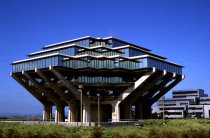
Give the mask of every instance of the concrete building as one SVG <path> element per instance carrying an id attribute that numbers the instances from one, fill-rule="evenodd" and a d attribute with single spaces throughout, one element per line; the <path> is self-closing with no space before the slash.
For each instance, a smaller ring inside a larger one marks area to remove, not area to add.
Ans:
<path id="1" fill-rule="evenodd" d="M 210 97 L 208 97 L 208 95 L 204 93 L 204 90 L 200 89 L 194 89 L 190 90 L 176 90 L 172 92 L 172 98 L 163 98 L 157 101 L 157 105 L 159 109 L 159 113 L 165 112 L 165 118 L 173 118 L 196 117 L 200 117 L 209 118 L 210 116 L 209 111 L 210 113 Z"/>
<path id="2" fill-rule="evenodd" d="M 185 77 L 182 74 L 182 66 L 168 61 L 165 57 L 160 56 L 153 53 L 148 49 L 113 37 L 97 38 L 87 36 L 84 37 L 45 46 L 40 51 L 29 54 L 27 59 L 16 61 L 12 63 L 12 71 L 11 76 L 38 100 L 42 103 L 44 108 L 43 115 L 43 120 L 47 120 L 51 119 L 52 113 L 52 107 L 56 106 L 55 115 L 55 121 L 58 122 L 64 121 L 64 108 L 65 106 L 69 107 L 68 118 L 67 118 L 69 122 L 77 122 L 81 121 L 85 122 L 108 121 L 116 121 L 134 119 L 148 118 L 150 114 L 151 105 L 181 81 Z M 131 107 L 135 107 L 134 116 L 131 115 Z"/>

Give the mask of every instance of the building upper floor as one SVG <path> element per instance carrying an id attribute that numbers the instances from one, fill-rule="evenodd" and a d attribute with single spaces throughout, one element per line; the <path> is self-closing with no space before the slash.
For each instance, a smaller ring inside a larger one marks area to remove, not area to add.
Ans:
<path id="1" fill-rule="evenodd" d="M 196 98 L 201 97 L 208 97 L 208 95 L 206 94 L 204 94 L 204 90 L 200 89 L 190 89 L 186 90 L 174 90 L 172 93 L 172 97 L 175 98 L 179 98 L 177 99 L 182 98 L 195 98 L 198 97 Z"/>
<path id="2" fill-rule="evenodd" d="M 153 53 L 148 49 L 113 37 L 99 38 L 95 38 L 88 36 L 80 38 L 74 39 L 67 41 L 45 46 L 44 46 L 42 50 L 37 52 L 31 53 L 29 54 L 27 59 L 16 61 L 12 63 L 13 68 L 13 72 L 20 72 L 23 70 L 33 70 L 36 68 L 46 68 L 50 66 L 61 66 L 75 69 L 82 68 L 88 68 L 86 67 L 95 68 L 106 68 L 110 69 L 117 68 L 122 68 L 131 70 L 144 68 L 153 67 L 160 70 L 165 70 L 169 72 L 174 72 L 178 74 L 182 74 L 182 70 L 183 66 L 177 64 L 172 62 L 167 61 L 166 58 Z"/>

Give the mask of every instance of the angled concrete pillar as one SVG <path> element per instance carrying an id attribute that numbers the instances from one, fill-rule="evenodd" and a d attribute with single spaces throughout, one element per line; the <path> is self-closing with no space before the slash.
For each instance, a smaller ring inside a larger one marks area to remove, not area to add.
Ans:
<path id="1" fill-rule="evenodd" d="M 147 119 L 151 118 L 151 105 L 149 105 L 145 103 L 146 104 L 142 104 L 143 109 L 142 112 L 142 117 L 143 119 Z"/>
<path id="2" fill-rule="evenodd" d="M 37 99 L 41 102 L 44 107 L 43 114 L 43 121 L 49 121 L 51 120 L 52 112 L 52 107 L 53 103 L 48 100 L 50 99 L 48 99 L 44 96 L 43 96 L 41 92 L 37 93 L 39 92 L 35 92 L 37 91 L 33 89 L 25 83 L 20 79 L 19 80 L 18 76 L 12 73 L 11 72 L 11 76 L 18 82 L 29 92 Z"/>
<path id="3" fill-rule="evenodd" d="M 60 112 L 62 112 L 62 108 L 58 108 L 63 105 L 64 105 L 63 100 L 62 102 L 59 98 L 59 101 L 57 96 L 58 96 L 54 91 L 48 92 L 50 91 L 44 90 L 46 89 L 42 86 L 33 78 L 31 76 L 29 73 L 23 71 L 22 73 L 26 78 L 30 80 L 37 89 L 44 93 L 44 95 L 45 95 L 56 105 L 55 122 L 62 121 L 64 121 L 64 117 L 61 117 L 63 116 L 59 114 L 63 114 Z M 64 107 L 63 110 L 64 112 Z M 63 115 L 64 116 L 64 113 Z"/>
<path id="4" fill-rule="evenodd" d="M 69 111 L 70 112 L 69 116 L 70 114 L 69 119 L 71 122 L 79 122 L 79 117 L 78 119 L 79 114 L 79 110 L 80 110 L 78 107 L 77 103 L 75 101 L 73 104 L 73 101 L 70 105 L 70 108 Z"/>
<path id="5" fill-rule="evenodd" d="M 129 95 L 133 93 L 136 89 L 140 87 L 145 83 L 146 83 L 146 81 L 152 77 L 152 76 L 158 71 L 154 68 L 153 67 L 151 71 L 146 73 L 137 80 L 134 84 L 134 85 L 131 86 L 127 88 L 124 92 L 119 95 L 116 101 L 121 101 L 121 102 L 127 98 L 128 96 Z"/>
<path id="6" fill-rule="evenodd" d="M 42 78 L 54 91 L 56 93 L 64 100 L 69 104 L 71 103 L 69 102 L 73 99 L 68 95 L 63 92 L 65 91 L 62 91 L 59 87 L 55 86 L 57 85 L 53 83 L 45 76 L 44 72 L 43 74 L 41 70 L 40 72 L 40 70 L 36 68 L 35 71 L 37 74 L 38 76 L 39 74 L 40 78 Z"/>
<path id="7" fill-rule="evenodd" d="M 125 103 L 127 104 L 120 105 L 121 110 L 120 111 L 120 117 L 123 121 L 127 120 L 128 121 L 132 119 L 131 110 L 131 104 L 129 103 Z"/>
<path id="8" fill-rule="evenodd" d="M 54 75 L 59 79 L 60 79 L 60 80 L 65 86 L 67 88 L 72 92 L 77 99 L 80 99 L 80 94 L 79 94 L 77 89 L 67 80 L 65 78 L 59 71 L 54 68 L 55 67 L 50 66 L 49 69 L 50 70 L 51 70 Z"/>
<path id="9" fill-rule="evenodd" d="M 162 82 L 161 82 L 157 84 L 151 89 L 150 89 L 146 95 L 145 94 L 144 99 L 145 101 L 151 99 L 151 97 L 153 97 L 158 91 L 159 90 L 163 88 L 164 86 L 165 88 L 165 85 L 171 81 L 172 78 L 173 80 L 174 74 L 168 73 L 164 76 L 164 77 Z"/>
<path id="10" fill-rule="evenodd" d="M 37 89 L 42 92 L 55 104 L 59 103 L 60 102 L 56 99 L 59 97 L 55 97 L 57 96 L 53 93 L 55 92 L 50 92 L 45 90 L 44 87 L 41 86 L 35 79 L 31 77 L 31 75 L 24 71 L 22 71 L 22 74 L 29 80 L 30 80 Z"/>
<path id="11" fill-rule="evenodd" d="M 69 97 L 71 96 L 67 94 L 54 84 L 48 79 L 42 71 L 36 68 L 35 71 L 37 74 L 38 75 L 51 87 L 54 91 L 55 92 L 67 103 L 69 108 L 68 115 L 68 122 L 72 121 L 71 120 L 71 114 L 72 114 L 70 110 L 71 106 L 73 106 L 74 102 L 72 101 L 72 97 Z"/>
<path id="12" fill-rule="evenodd" d="M 129 95 L 127 99 L 125 99 L 127 103 L 133 103 L 139 99 L 140 97 L 145 96 L 148 92 L 148 90 L 155 87 L 155 86 L 160 80 L 162 78 L 166 75 L 166 71 L 165 70 L 160 72 L 161 71 L 155 71 L 155 68 L 153 72 L 154 72 L 150 77 L 149 75 L 150 79 L 149 78 L 144 81 L 143 81 L 142 85 L 140 85 Z M 142 97 L 141 100 L 142 102 Z"/>
<path id="13" fill-rule="evenodd" d="M 183 75 L 174 75 L 174 80 L 170 83 L 165 86 L 167 87 L 163 87 L 160 91 L 159 93 L 152 97 L 152 98 L 149 102 L 149 103 L 147 104 L 152 105 L 159 99 L 164 95 L 165 95 L 166 91 L 167 92 L 175 86 L 186 77 Z"/>
<path id="14" fill-rule="evenodd" d="M 35 92 L 37 91 L 33 89 L 21 80 L 16 74 L 12 73 L 10 75 L 20 84 L 29 92 L 37 99 L 40 100 L 38 101 L 44 105 L 46 104 L 51 105 L 49 104 L 53 105 L 52 104 L 47 98 L 43 96 L 41 92 L 37 93 L 39 92 Z"/>
<path id="15" fill-rule="evenodd" d="M 75 87 L 67 80 L 66 79 L 59 71 L 54 68 L 55 67 L 50 66 L 49 68 L 56 77 L 61 80 L 61 81 L 64 85 L 75 97 L 75 99 L 80 100 L 81 96 L 81 95 Z M 88 101 L 86 96 L 84 94 L 82 97 L 82 101 L 84 102 L 87 107 L 84 107 L 84 103 L 82 107 L 87 109 L 83 109 L 83 122 L 86 121 L 84 122 L 90 121 L 90 116 L 86 114 L 88 113 L 85 112 L 89 112 L 90 108 L 89 110 L 90 107 L 88 107 L 89 101 Z M 73 107 L 72 114 L 74 115 L 71 117 L 75 118 L 76 118 L 76 117 L 78 114 L 78 112 L 74 106 Z M 71 104 L 72 104 L 70 101 L 70 106 L 71 108 Z M 75 110 L 75 114 L 74 112 Z"/>
<path id="16" fill-rule="evenodd" d="M 50 105 L 44 105 L 43 116 L 43 121 L 51 121 L 52 113 L 52 106 Z"/>
<path id="17" fill-rule="evenodd" d="M 115 122 L 120 121 L 120 112 L 119 103 L 121 102 L 118 101 L 113 103 L 112 104 L 112 122 Z"/>
<path id="18" fill-rule="evenodd" d="M 135 104 L 135 119 L 142 119 L 143 117 L 143 107 L 141 102 L 139 101 L 138 100 Z"/>
<path id="19" fill-rule="evenodd" d="M 55 122 L 64 122 L 65 121 L 64 118 L 65 120 L 64 115 L 64 106 L 58 105 L 56 105 L 55 116 Z"/>
<path id="20" fill-rule="evenodd" d="M 76 103 L 77 102 L 70 102 L 72 103 L 68 105 L 68 119 L 67 117 L 68 122 L 79 122 L 78 115 L 79 114 L 78 111 L 79 109 Z"/>

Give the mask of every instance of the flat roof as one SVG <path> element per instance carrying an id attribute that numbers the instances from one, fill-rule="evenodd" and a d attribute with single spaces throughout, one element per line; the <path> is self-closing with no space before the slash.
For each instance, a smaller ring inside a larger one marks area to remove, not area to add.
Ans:
<path id="1" fill-rule="evenodd" d="M 146 53 L 147 54 L 151 55 L 156 56 L 162 59 L 168 59 L 162 56 L 160 56 L 156 54 L 152 53 L 149 51 L 144 50 L 138 47 L 136 47 L 132 45 L 123 45 L 125 46 L 121 46 L 113 48 L 111 48 L 117 50 L 118 49 L 122 49 L 130 47 L 134 49 L 136 49 Z"/>
<path id="2" fill-rule="evenodd" d="M 37 57 L 30 58 L 22 60 L 12 62 L 12 64 L 21 63 L 21 62 L 30 61 L 38 59 L 46 58 L 47 57 L 58 56 L 58 55 L 67 57 L 68 58 L 75 58 L 73 59 L 85 57 L 98 58 L 104 58 L 108 59 L 119 58 L 131 60 L 136 61 L 136 59 L 147 58 L 152 58 L 168 63 L 181 67 L 183 67 L 183 66 L 176 64 L 175 63 L 164 60 L 150 55 L 146 55 L 131 57 L 126 57 L 118 55 L 110 56 L 104 56 L 102 55 L 98 56 L 94 56 L 86 54 L 85 55 L 69 56 L 64 54 L 56 53 L 52 53 L 54 54 L 50 54 Z"/>
<path id="3" fill-rule="evenodd" d="M 174 90 L 171 92 L 183 92 L 196 91 L 201 91 L 199 90 L 204 91 L 203 89 L 184 89 L 182 90 Z"/>
<path id="4" fill-rule="evenodd" d="M 107 47 L 105 47 L 101 45 L 96 46 L 92 47 L 86 47 L 76 44 L 68 44 L 68 45 L 57 47 L 49 49 L 43 50 L 36 52 L 34 52 L 27 55 L 30 56 L 31 56 L 39 54 L 48 52 L 57 50 L 71 47 L 78 47 L 82 49 L 88 50 L 92 50 L 102 48 L 112 50 L 119 53 L 123 53 L 119 51 L 116 50 L 118 49 L 114 49 Z M 96 50 L 95 52 L 97 52 Z"/>
<path id="5" fill-rule="evenodd" d="M 25 59 L 12 62 L 12 64 L 21 63 L 26 61 L 30 61 L 38 59 L 47 58 L 45 57 L 59 56 L 59 55 L 69 57 L 63 54 L 57 53 L 52 53 L 54 54 L 50 54 L 37 57 L 31 58 L 29 58 Z"/>
<path id="6" fill-rule="evenodd" d="M 182 65 L 176 64 L 176 63 L 165 60 L 151 55 L 141 55 L 141 56 L 127 57 L 130 59 L 136 59 L 147 58 L 151 58 L 156 59 L 163 62 L 168 63 L 181 67 L 184 67 Z"/>
<path id="7" fill-rule="evenodd" d="M 91 36 L 86 36 L 78 38 L 65 41 L 63 41 L 61 42 L 48 45 L 47 45 L 43 47 L 44 49 L 55 46 L 62 44 L 63 44 L 76 41 L 84 39 L 91 38 Z"/>
<path id="8" fill-rule="evenodd" d="M 29 58 L 25 59 L 12 62 L 12 64 L 23 63 L 21 62 L 32 61 L 38 59 L 47 58 L 45 57 L 59 56 L 63 56 L 67 58 L 76 59 L 87 57 L 96 58 L 94 59 L 101 58 L 112 59 L 117 58 L 128 59 L 129 61 L 129 59 L 129 58 L 118 55 L 112 56 L 105 56 L 101 55 L 99 56 L 93 56 L 86 54 L 84 55 L 70 56 L 64 54 L 56 53 L 52 53 L 54 54 L 50 54 L 37 57 Z M 130 59 L 130 60 L 136 61 L 135 60 L 135 59 Z"/>
<path id="9" fill-rule="evenodd" d="M 84 48 L 75 44 L 70 44 L 68 45 L 62 46 L 53 48 L 51 49 L 43 50 L 36 52 L 34 52 L 27 55 L 30 56 L 31 56 L 39 54 L 48 52 L 60 49 L 68 48 L 69 47 L 73 47 L 74 46 Z"/>
<path id="10" fill-rule="evenodd" d="M 112 36 L 103 38 L 101 39 L 105 40 L 114 39 L 118 41 L 120 41 L 124 43 L 128 43 L 126 44 L 130 45 L 143 49 L 147 51 L 151 51 L 151 50 L 138 45 L 125 41 Z"/>
<path id="11" fill-rule="evenodd" d="M 70 47 L 75 47 L 73 46 L 88 50 L 98 49 L 99 48 L 103 48 L 119 52 L 119 51 L 116 50 L 127 48 L 131 48 L 130 47 L 141 51 L 145 53 L 146 54 L 147 54 L 160 58 L 164 60 L 168 58 L 163 57 L 153 53 L 140 49 L 142 48 L 135 47 L 131 45 L 119 46 L 120 47 L 111 48 L 100 45 L 91 47 L 86 47 L 76 44 L 68 44 L 68 45 L 57 47 L 49 49 L 44 50 L 36 52 L 34 52 L 27 55 L 30 56 L 31 56 L 39 54 L 48 52 L 60 49 L 62 49 Z"/>
<path id="12" fill-rule="evenodd" d="M 135 44 L 122 40 L 112 36 L 103 38 L 96 38 L 89 36 L 86 36 L 78 38 L 65 41 L 64 41 L 57 43 L 44 46 L 43 49 L 46 49 L 51 47 L 58 46 L 58 45 L 67 43 L 76 41 L 85 39 L 89 38 L 97 40 L 108 40 L 112 39 L 125 43 L 129 45 L 133 45 L 134 46 L 142 49 L 147 51 L 151 51 L 151 50 Z"/>

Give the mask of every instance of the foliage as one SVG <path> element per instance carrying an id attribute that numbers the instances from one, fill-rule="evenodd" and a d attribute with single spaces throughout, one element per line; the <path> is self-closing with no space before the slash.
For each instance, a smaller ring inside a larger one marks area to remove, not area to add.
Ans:
<path id="1" fill-rule="evenodd" d="M 91 138 L 101 138 L 102 134 L 102 130 L 101 127 L 97 127 L 93 128 L 91 135 Z"/>
<path id="2" fill-rule="evenodd" d="M 59 125 L 27 125 L 19 123 L 5 122 L 0 122 L 0 138 L 205 138 L 210 137 L 210 120 L 200 119 L 177 119 L 165 120 L 164 125 L 162 120 L 157 120 L 144 120 L 144 127 L 136 126 L 128 126 L 106 127 L 100 127 L 102 128 L 94 127 L 74 127 Z"/>
<path id="3" fill-rule="evenodd" d="M 3 138 L 3 132 L 0 128 L 0 138 Z"/>

